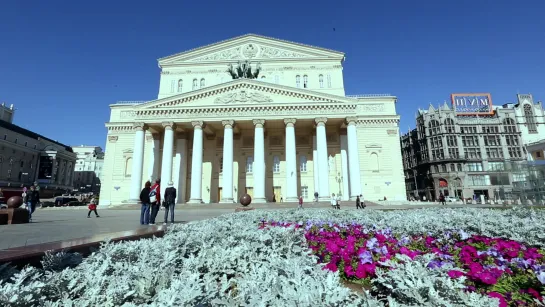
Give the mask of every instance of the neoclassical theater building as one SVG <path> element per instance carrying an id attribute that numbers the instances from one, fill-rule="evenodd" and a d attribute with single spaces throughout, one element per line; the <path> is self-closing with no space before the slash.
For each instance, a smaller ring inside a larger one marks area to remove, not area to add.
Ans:
<path id="1" fill-rule="evenodd" d="M 343 200 L 352 200 L 362 193 L 366 200 L 405 200 L 406 196 L 399 138 L 399 117 L 395 110 L 396 97 L 387 94 L 346 96 L 343 81 L 343 52 L 252 34 L 248 34 L 158 59 L 161 77 L 157 100 L 134 102 L 119 102 L 110 106 L 111 116 L 106 126 L 108 130 L 100 198 L 101 205 L 116 205 L 136 202 L 145 181 L 161 178 L 163 192 L 170 180 L 178 190 L 177 203 L 234 203 L 245 193 L 251 194 L 254 203 L 264 202 L 297 201 L 299 196 L 311 202 L 316 191 L 322 200 L 328 200 L 332 194 L 340 195 Z"/>

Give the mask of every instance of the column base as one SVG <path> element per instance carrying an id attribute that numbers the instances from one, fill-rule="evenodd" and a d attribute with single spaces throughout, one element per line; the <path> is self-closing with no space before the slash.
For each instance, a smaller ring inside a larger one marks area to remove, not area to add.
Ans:
<path id="1" fill-rule="evenodd" d="M 232 198 L 225 198 L 221 199 L 219 203 L 224 204 L 230 204 L 235 203 L 234 199 Z"/>
<path id="2" fill-rule="evenodd" d="M 287 198 L 283 201 L 286 202 L 298 202 L 299 198 L 298 200 L 298 197 L 285 197 Z"/>
<path id="3" fill-rule="evenodd" d="M 267 203 L 267 201 L 265 197 L 262 197 L 258 198 L 252 199 L 252 203 Z"/>
<path id="4" fill-rule="evenodd" d="M 202 199 L 188 199 L 190 200 L 186 203 L 191 204 L 199 204 L 203 203 Z"/>

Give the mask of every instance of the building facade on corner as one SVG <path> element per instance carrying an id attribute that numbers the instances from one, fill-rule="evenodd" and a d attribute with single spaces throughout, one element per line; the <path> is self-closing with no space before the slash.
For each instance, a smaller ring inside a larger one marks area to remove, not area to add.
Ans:
<path id="1" fill-rule="evenodd" d="M 527 175 L 520 171 L 521 167 L 529 157 L 528 146 L 545 137 L 545 118 L 541 103 L 534 104 L 531 94 L 517 95 L 518 103 L 507 103 L 501 106 L 493 106 L 490 94 L 453 94 L 451 103 L 436 107 L 431 106 L 426 110 L 418 110 L 416 117 L 416 128 L 400 137 L 408 198 L 436 200 L 440 194 L 466 199 L 480 198 L 481 195 L 490 200 L 513 200 L 521 198 L 521 192 L 516 188 L 527 180 Z"/>
<path id="2" fill-rule="evenodd" d="M 159 59 L 161 73 L 158 100 L 138 102 L 121 102 L 110 106 L 111 112 L 110 120 L 106 125 L 108 131 L 101 191 L 101 206 L 136 202 L 145 181 L 161 178 L 163 191 L 170 180 L 178 190 L 178 203 L 234 203 L 245 193 L 251 194 L 254 202 L 296 201 L 299 196 L 310 202 L 316 192 L 323 201 L 335 194 L 348 201 L 363 193 L 365 200 L 406 200 L 399 139 L 399 117 L 395 110 L 396 97 L 389 95 L 345 96 L 342 68 L 345 57 L 342 52 L 256 35 L 249 34 Z"/>

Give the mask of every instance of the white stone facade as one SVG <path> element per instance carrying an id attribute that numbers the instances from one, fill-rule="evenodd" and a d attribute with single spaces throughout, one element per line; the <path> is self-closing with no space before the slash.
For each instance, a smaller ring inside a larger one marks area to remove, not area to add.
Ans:
<path id="1" fill-rule="evenodd" d="M 170 180 L 178 190 L 178 203 L 203 203 L 236 202 L 241 195 L 249 193 L 256 202 L 295 201 L 301 194 L 307 202 L 312 200 L 314 192 L 318 192 L 321 199 L 328 199 L 332 193 L 341 194 L 344 200 L 353 199 L 359 194 L 372 201 L 381 199 L 406 200 L 399 137 L 399 118 L 395 109 L 396 97 L 389 95 L 364 95 L 350 98 L 345 95 L 342 72 L 343 53 L 336 51 L 250 34 L 160 59 L 161 77 L 158 100 L 143 102 L 128 102 L 111 105 L 110 121 L 106 125 L 108 132 L 101 189 L 101 205 L 114 205 L 137 200 L 145 181 L 161 178 L 163 191 Z M 226 71 L 228 66 L 242 60 L 249 60 L 254 67 L 258 61 L 262 68 L 257 79 L 233 79 Z"/>
<path id="2" fill-rule="evenodd" d="M 104 157 L 104 153 L 101 147 L 95 146 L 88 146 L 81 145 L 71 147 L 77 156 L 74 175 L 74 190 L 81 192 L 94 192 L 98 193 L 100 191 L 102 171 L 103 171 Z"/>

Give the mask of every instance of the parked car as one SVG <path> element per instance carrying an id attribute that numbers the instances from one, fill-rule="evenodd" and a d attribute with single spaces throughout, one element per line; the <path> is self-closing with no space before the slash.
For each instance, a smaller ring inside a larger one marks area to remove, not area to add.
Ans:
<path id="1" fill-rule="evenodd" d="M 55 207 L 58 207 L 67 206 L 68 203 L 74 201 L 78 201 L 78 199 L 74 197 L 59 197 L 55 198 Z"/>
<path id="2" fill-rule="evenodd" d="M 79 201 L 71 201 L 67 203 L 66 206 L 84 206 L 84 203 L 83 203 Z"/>
<path id="3" fill-rule="evenodd" d="M 445 199 L 446 202 L 459 202 L 460 200 L 456 197 L 450 196 L 446 196 Z"/>

